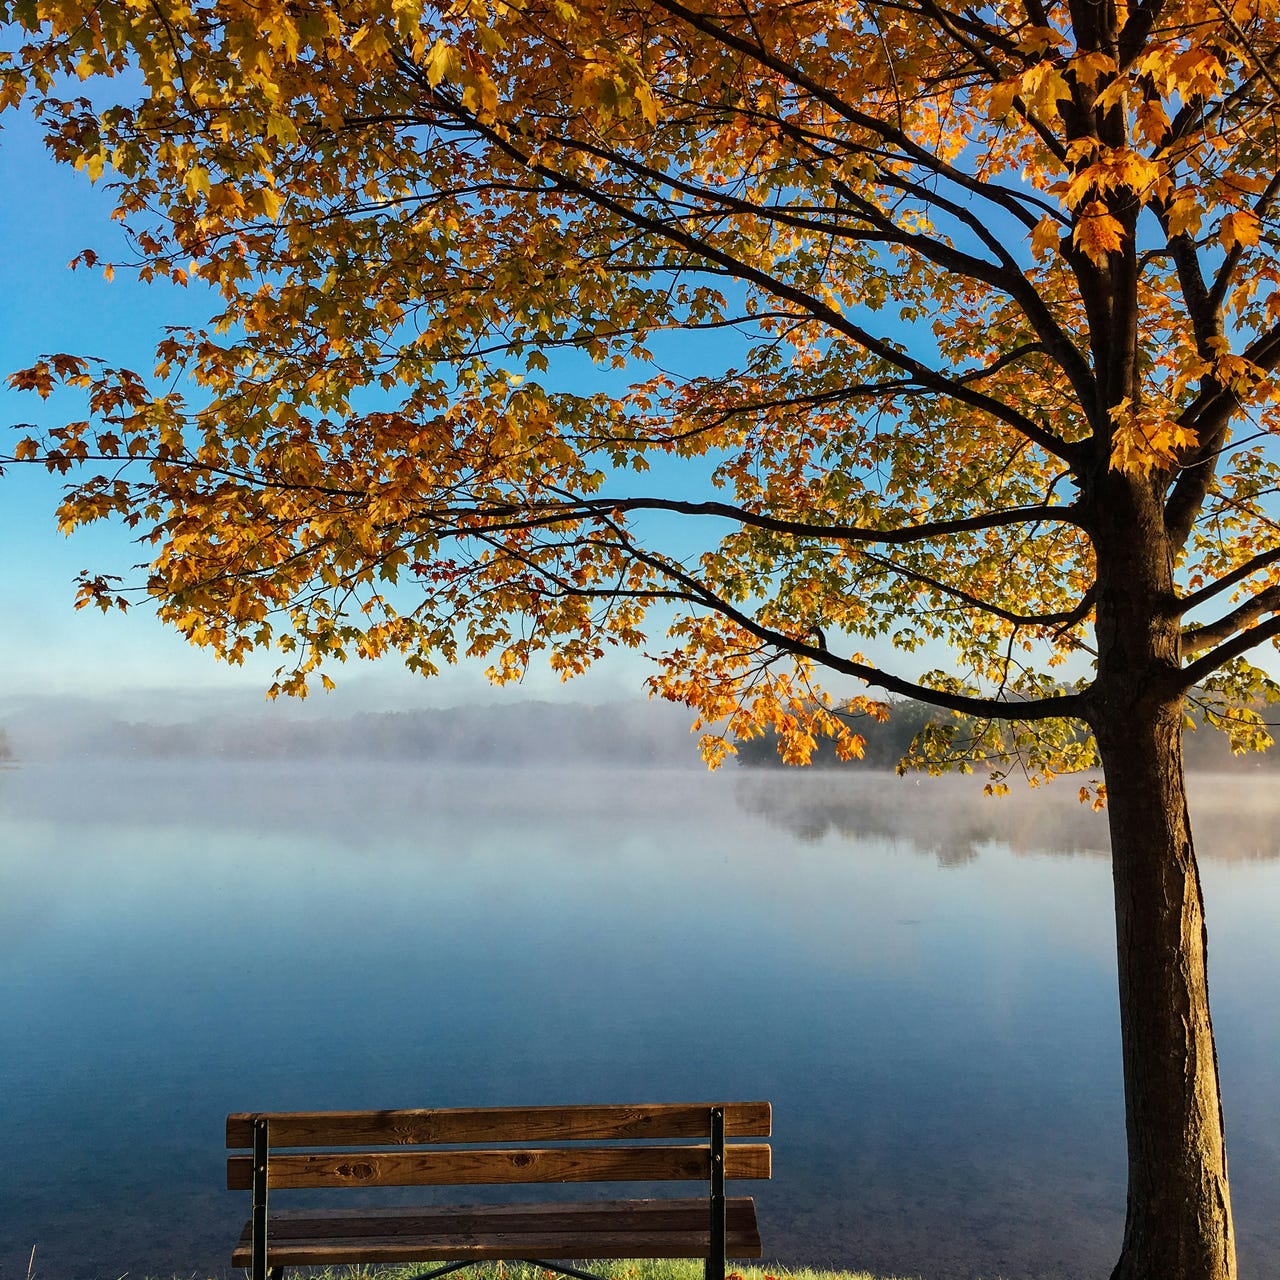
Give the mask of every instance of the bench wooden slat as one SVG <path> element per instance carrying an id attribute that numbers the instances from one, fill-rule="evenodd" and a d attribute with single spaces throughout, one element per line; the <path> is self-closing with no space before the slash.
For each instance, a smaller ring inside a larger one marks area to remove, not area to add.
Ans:
<path id="1" fill-rule="evenodd" d="M 327 1241 L 321 1246 L 304 1243 L 279 1246 L 272 1242 L 268 1249 L 268 1266 L 273 1267 L 368 1263 L 473 1261 L 553 1258 L 567 1260 L 644 1257 L 696 1258 L 706 1256 L 708 1232 L 696 1233 L 615 1233 L 555 1235 L 505 1235 L 471 1240 L 460 1237 L 433 1237 L 418 1242 L 412 1239 Z M 762 1257 L 761 1250 L 737 1243 L 726 1236 L 726 1257 Z M 237 1250 L 232 1265 L 250 1266 L 250 1249 Z"/>
<path id="2" fill-rule="evenodd" d="M 450 1185 L 556 1182 L 704 1180 L 710 1176 L 710 1153 L 707 1145 L 669 1146 L 421 1151 L 386 1151 L 271 1155 L 268 1164 L 269 1187 L 286 1189 L 364 1186 Z M 736 1144 L 725 1149 L 725 1178 L 762 1179 L 771 1177 L 770 1148 L 767 1144 Z M 227 1186 L 234 1191 L 252 1188 L 252 1159 L 246 1155 L 227 1158 Z"/>
<path id="3" fill-rule="evenodd" d="M 471 1206 L 384 1210 L 376 1212 L 334 1211 L 274 1217 L 268 1255 L 270 1266 L 333 1265 L 359 1261 L 374 1262 L 472 1260 L 525 1257 L 566 1259 L 707 1256 L 709 1239 L 705 1200 L 600 1202 L 551 1206 Z M 761 1257 L 762 1249 L 752 1199 L 740 1196 L 727 1201 L 727 1253 L 734 1257 Z M 250 1259 L 250 1227 L 248 1223 L 231 1258 L 234 1266 L 247 1266 Z"/>
<path id="4" fill-rule="evenodd" d="M 289 1147 L 488 1143 L 511 1141 L 584 1141 L 635 1138 L 689 1138 L 707 1135 L 710 1104 L 580 1105 L 576 1106 L 269 1113 L 272 1145 Z M 727 1137 L 768 1137 L 771 1132 L 771 1105 L 767 1102 L 724 1103 Z M 226 1118 L 226 1145 L 231 1149 L 251 1147 L 254 1113 L 233 1113 Z"/>
<path id="5" fill-rule="evenodd" d="M 709 1215 L 706 1197 L 676 1198 L 504 1204 L 439 1205 L 403 1207 L 278 1210 L 272 1214 L 271 1238 L 284 1240 L 323 1236 L 393 1235 L 399 1232 L 428 1233 L 446 1227 L 466 1234 L 490 1231 L 563 1231 L 569 1227 L 602 1220 L 628 1230 L 649 1228 L 657 1230 L 704 1229 Z M 746 1231 L 755 1220 L 752 1197 L 726 1197 L 726 1222 Z"/>

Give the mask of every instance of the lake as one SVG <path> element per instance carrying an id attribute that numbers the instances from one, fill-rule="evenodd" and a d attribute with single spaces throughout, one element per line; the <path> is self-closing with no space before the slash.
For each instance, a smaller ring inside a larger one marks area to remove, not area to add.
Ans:
<path id="1" fill-rule="evenodd" d="M 942 1280 L 1106 1277 L 1117 1254 L 1123 1225 L 1124 1145 L 1110 882 L 1104 821 L 1078 805 L 1066 779 L 1044 794 L 983 801 L 979 782 L 765 771 L 452 770 L 404 763 L 339 767 L 274 764 L 35 767 L 0 774 L 0 1116 L 8 1150 L 0 1208 L 0 1276 L 46 1280 L 227 1275 L 230 1241 L 247 1212 L 246 1196 L 223 1190 L 223 1121 L 229 1110 L 767 1098 L 774 1103 L 774 1181 L 755 1185 L 767 1258 Z M 1210 927 L 1210 979 L 1220 1055 L 1242 1276 L 1280 1275 L 1280 797 L 1271 778 L 1198 779 L 1195 811 Z"/>

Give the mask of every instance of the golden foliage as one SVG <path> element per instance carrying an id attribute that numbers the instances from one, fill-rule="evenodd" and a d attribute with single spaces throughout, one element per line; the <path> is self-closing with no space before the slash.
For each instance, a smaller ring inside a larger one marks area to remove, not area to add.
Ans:
<path id="1" fill-rule="evenodd" d="M 11 458 L 76 476 L 59 513 L 63 528 L 120 517 L 151 547 L 149 588 L 165 621 L 233 663 L 263 645 L 285 655 L 276 692 L 296 693 L 332 662 L 395 653 L 427 675 L 467 654 L 485 660 L 496 683 L 517 681 L 540 652 L 568 679 L 613 647 L 646 646 L 645 615 L 675 618 L 652 688 L 694 708 L 713 764 L 740 738 L 773 729 L 788 760 L 803 761 L 825 733 L 851 758 L 861 749 L 818 673 L 865 681 L 965 712 L 1041 724 L 1036 735 L 988 741 L 993 757 L 1034 756 L 1043 777 L 1074 753 L 1087 701 L 1039 674 L 1095 647 L 1094 612 L 1124 555 L 1104 511 L 1165 509 L 1150 561 L 1178 565 L 1178 587 L 1193 605 L 1242 600 L 1249 627 L 1272 616 L 1247 606 L 1278 587 L 1271 522 L 1280 347 L 1277 0 L 1190 0 L 1077 14 L 1064 5 L 808 4 L 462 0 L 206 0 L 151 6 L 108 0 L 10 0 L 0 109 L 32 104 L 59 159 L 111 184 L 143 278 L 203 285 L 218 309 L 204 328 L 171 330 L 157 343 L 154 380 L 64 356 L 36 360 L 10 383 L 47 397 L 60 382 L 83 390 L 88 420 L 18 440 Z M 855 650 L 944 644 L 958 664 L 949 678 L 905 680 Z M 121 593 L 90 578 L 82 600 L 109 606 Z M 1229 619 L 1187 634 L 1230 643 Z M 684 466 L 699 501 L 669 497 Z M 89 251 L 76 264 L 112 271 Z"/>

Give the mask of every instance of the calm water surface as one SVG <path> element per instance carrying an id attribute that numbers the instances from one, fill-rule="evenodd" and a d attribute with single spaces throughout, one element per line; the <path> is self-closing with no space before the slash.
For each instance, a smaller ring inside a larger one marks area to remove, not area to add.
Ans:
<path id="1" fill-rule="evenodd" d="M 768 1257 L 942 1280 L 1106 1277 L 1118 1250 L 1123 1221 L 1123 1125 L 1109 876 L 1103 823 L 1060 794 L 996 804 L 949 783 L 766 774 L 443 771 L 407 765 L 347 768 L 249 766 L 27 769 L 0 775 L 0 1127 L 7 1149 L 0 1181 L 0 1276 L 24 1280 L 33 1246 L 39 1280 L 228 1274 L 228 1249 L 248 1206 L 223 1188 L 223 1119 L 229 1110 L 752 1098 L 775 1103 L 774 1181 L 755 1185 Z M 1210 921 L 1213 990 L 1243 1276 L 1280 1276 L 1280 800 L 1267 780 L 1201 783 L 1196 817 Z"/>

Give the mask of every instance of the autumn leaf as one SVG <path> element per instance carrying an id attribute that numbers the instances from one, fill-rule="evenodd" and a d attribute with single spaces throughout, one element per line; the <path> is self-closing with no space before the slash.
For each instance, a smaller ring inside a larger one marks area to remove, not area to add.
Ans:
<path id="1" fill-rule="evenodd" d="M 1079 210 L 1072 236 L 1074 244 L 1097 266 L 1105 268 L 1109 254 L 1121 248 L 1124 234 L 1122 224 L 1109 211 L 1106 205 L 1099 201 L 1091 201 Z"/>
<path id="2" fill-rule="evenodd" d="M 1223 247 L 1229 250 L 1237 246 L 1250 247 L 1258 243 L 1261 232 L 1261 223 L 1256 214 L 1247 210 L 1237 210 L 1224 215 L 1219 225 L 1218 238 Z"/>
<path id="3" fill-rule="evenodd" d="M 1061 243 L 1062 229 L 1058 221 L 1049 215 L 1045 215 L 1037 223 L 1032 232 L 1031 240 L 1032 250 L 1036 258 L 1042 260 L 1058 249 Z"/>
<path id="4" fill-rule="evenodd" d="M 432 47 L 425 61 L 425 71 L 428 82 L 433 88 L 444 81 L 455 81 L 460 77 L 462 65 L 457 49 L 449 45 L 442 39 L 438 39 Z"/>

